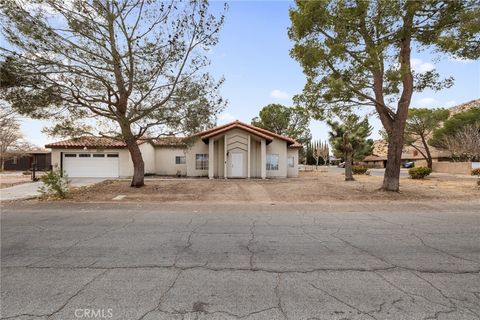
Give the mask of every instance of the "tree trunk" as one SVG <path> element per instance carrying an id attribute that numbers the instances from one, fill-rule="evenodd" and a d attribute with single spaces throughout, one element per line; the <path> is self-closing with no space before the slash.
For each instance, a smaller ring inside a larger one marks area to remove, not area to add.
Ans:
<path id="1" fill-rule="evenodd" d="M 432 169 L 433 165 L 432 157 L 430 152 L 428 144 L 423 136 L 421 136 L 422 143 L 426 152 L 426 160 L 428 168 Z"/>
<path id="2" fill-rule="evenodd" d="M 140 187 L 144 186 L 144 163 L 143 158 L 141 152 L 137 143 L 134 139 L 126 139 L 126 144 L 131 156 L 134 168 L 134 171 L 131 183 L 131 187 Z"/>
<path id="3" fill-rule="evenodd" d="M 352 170 L 352 153 L 350 152 L 346 152 L 345 155 L 345 181 L 354 181 Z"/>
<path id="4" fill-rule="evenodd" d="M 399 183 L 401 163 L 401 159 L 403 147 L 403 137 L 404 125 L 402 126 L 400 121 L 394 121 L 393 129 L 389 137 L 387 162 L 383 182 L 382 189 L 386 191 L 390 191 L 399 192 Z"/>
<path id="5" fill-rule="evenodd" d="M 125 124 L 121 124 L 122 134 L 128 150 L 132 159 L 134 171 L 131 183 L 131 187 L 140 187 L 144 186 L 144 174 L 145 174 L 143 157 L 139 148 L 136 137 L 133 134 L 129 125 Z"/>

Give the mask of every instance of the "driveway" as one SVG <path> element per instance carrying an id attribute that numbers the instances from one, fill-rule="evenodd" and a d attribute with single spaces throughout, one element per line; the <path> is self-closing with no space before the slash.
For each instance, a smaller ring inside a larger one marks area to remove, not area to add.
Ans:
<path id="1" fill-rule="evenodd" d="M 104 318 L 132 320 L 137 319 L 248 319 L 480 319 L 480 204 L 479 200 L 466 202 L 418 203 L 378 202 L 374 205 L 363 202 L 329 202 L 310 204 L 268 204 L 248 203 L 219 205 L 196 203 L 156 204 L 42 203 L 28 204 L 16 203 L 4 207 L 1 218 L 1 291 L 3 319 L 80 319 L 103 313 Z"/>
<path id="2" fill-rule="evenodd" d="M 38 188 L 44 183 L 41 182 L 32 182 L 16 185 L 11 187 L 0 189 L 0 201 L 15 200 L 33 198 L 39 196 Z M 100 178 L 70 178 L 72 187 L 76 187 L 89 186 L 103 181 L 106 179 Z"/>

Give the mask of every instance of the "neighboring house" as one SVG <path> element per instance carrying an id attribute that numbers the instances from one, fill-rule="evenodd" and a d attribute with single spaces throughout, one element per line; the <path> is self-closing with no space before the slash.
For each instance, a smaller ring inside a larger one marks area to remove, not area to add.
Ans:
<path id="1" fill-rule="evenodd" d="M 364 158 L 362 162 L 366 162 L 367 166 L 379 168 L 386 168 L 388 147 L 388 143 L 383 140 L 378 140 L 374 142 L 372 154 Z M 410 146 L 405 146 L 403 149 L 401 158 L 402 162 L 411 161 L 415 162 L 415 166 L 427 166 L 426 161 L 420 152 L 414 148 Z M 430 146 L 430 150 L 433 162 L 444 161 L 451 161 L 451 153 L 447 151 L 434 148 L 435 147 Z M 423 147 L 419 147 L 422 151 L 423 151 Z"/>
<path id="2" fill-rule="evenodd" d="M 50 170 L 51 166 L 51 152 L 46 150 L 33 150 L 15 154 L 4 161 L 4 170 L 20 171 L 24 171 L 31 170 L 35 164 L 35 170 L 42 170 L 40 171 Z"/>
<path id="3" fill-rule="evenodd" d="M 178 175 L 193 177 L 207 176 L 211 178 L 247 178 L 294 177 L 298 176 L 298 152 L 302 145 L 290 138 L 238 121 L 227 124 L 203 131 L 186 138 L 170 137 L 150 140 L 146 139 L 138 142 L 145 164 L 145 174 Z M 52 149 L 52 164 L 59 167 L 70 177 L 128 177 L 133 175 L 133 164 L 125 144 L 121 141 L 104 138 L 84 137 L 49 144 L 45 146 Z"/>

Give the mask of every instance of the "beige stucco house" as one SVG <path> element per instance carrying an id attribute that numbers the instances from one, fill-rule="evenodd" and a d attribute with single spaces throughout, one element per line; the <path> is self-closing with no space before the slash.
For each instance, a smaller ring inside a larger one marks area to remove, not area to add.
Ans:
<path id="1" fill-rule="evenodd" d="M 238 121 L 230 123 L 201 132 L 185 138 L 169 137 L 158 139 L 146 139 L 138 142 L 145 164 L 145 174 L 188 176 L 192 177 L 227 178 L 282 178 L 298 176 L 298 155 L 301 145 L 293 139 Z M 45 146 L 52 149 L 52 165 L 58 167 L 70 177 L 130 177 L 133 173 L 133 165 L 128 150 L 123 142 L 105 138 L 83 137 L 49 144 Z"/>

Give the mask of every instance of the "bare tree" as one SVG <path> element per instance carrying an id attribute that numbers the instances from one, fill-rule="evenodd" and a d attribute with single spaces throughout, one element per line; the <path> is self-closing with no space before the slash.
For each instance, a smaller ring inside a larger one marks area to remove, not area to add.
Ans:
<path id="1" fill-rule="evenodd" d="M 474 159 L 480 160 L 480 124 L 471 124 L 473 125 L 468 125 L 462 128 L 453 134 L 444 138 L 444 144 L 445 148 L 451 152 L 454 158 L 457 158 L 461 160 L 470 162 Z"/>
<path id="2" fill-rule="evenodd" d="M 4 165 L 5 161 L 16 155 L 21 148 L 22 142 L 23 137 L 20 130 L 20 126 L 18 122 L 14 117 L 7 115 L 3 109 L 0 113 L 0 151 L 1 171 L 5 170 L 4 169 Z"/>
<path id="3" fill-rule="evenodd" d="M 204 69 L 208 66 L 207 51 L 218 42 L 218 33 L 224 21 L 224 9 L 216 14 L 211 13 L 207 0 L 195 0 L 187 2 L 169 1 L 132 0 L 78 1 L 44 0 L 38 5 L 21 1 L 1 1 L 1 32 L 9 45 L 0 45 L 0 54 L 13 66 L 5 69 L 14 74 L 7 96 L 15 109 L 32 117 L 54 119 L 56 124 L 51 132 L 61 135 L 95 134 L 124 141 L 133 160 L 134 172 L 131 185 L 137 187 L 144 186 L 144 163 L 137 141 L 146 135 L 154 136 L 172 132 L 186 132 L 200 129 L 213 123 L 216 115 L 225 105 L 218 92 L 221 82 L 215 82 Z"/>

